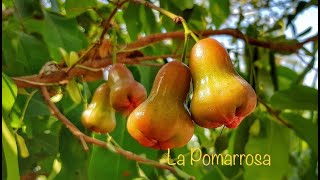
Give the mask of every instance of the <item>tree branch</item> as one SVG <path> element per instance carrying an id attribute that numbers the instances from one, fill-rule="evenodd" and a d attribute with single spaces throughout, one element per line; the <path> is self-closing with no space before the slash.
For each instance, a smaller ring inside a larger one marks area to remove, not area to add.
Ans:
<path id="1" fill-rule="evenodd" d="M 306 40 L 299 43 L 287 43 L 279 42 L 265 41 L 250 37 L 246 35 L 243 35 L 243 33 L 237 29 L 226 28 L 228 29 L 214 30 L 209 30 L 199 31 L 195 33 L 199 35 L 199 36 L 206 37 L 213 35 L 229 35 L 233 37 L 238 39 L 247 40 L 249 44 L 273 50 L 277 52 L 284 52 L 293 53 L 302 48 L 303 45 L 309 42 L 315 41 L 318 40 L 318 34 L 307 39 Z M 168 39 L 184 39 L 184 32 L 182 31 L 176 31 L 174 32 L 162 33 L 152 34 L 148 36 L 139 39 L 135 42 L 129 44 L 123 47 L 124 50 L 127 51 L 138 49 L 149 45 L 154 43 Z"/>
<path id="2" fill-rule="evenodd" d="M 83 76 L 85 81 L 94 81 L 102 78 L 102 71 L 90 70 L 88 69 L 93 68 L 103 68 L 111 64 L 112 64 L 112 58 L 106 58 L 102 59 L 98 59 L 94 61 L 87 61 L 80 65 L 82 66 L 76 66 L 67 74 L 66 71 L 69 69 L 65 68 L 56 72 L 54 72 L 48 75 L 35 75 L 16 77 L 11 77 L 19 88 L 34 87 L 38 88 L 38 87 L 43 85 L 50 86 L 50 85 L 67 84 L 69 80 L 76 76 Z M 167 58 L 169 57 L 173 58 L 177 58 L 182 55 L 161 55 L 159 56 L 154 56 L 134 57 L 130 58 L 121 56 L 117 56 L 117 62 L 121 63 L 132 64 L 138 64 L 143 61 L 147 61 L 151 60 Z M 88 68 L 80 67 L 83 66 Z"/>
<path id="3" fill-rule="evenodd" d="M 116 153 L 124 156 L 128 159 L 137 161 L 137 162 L 153 166 L 161 169 L 165 169 L 168 170 L 174 174 L 178 175 L 178 173 L 175 168 L 172 167 L 164 164 L 162 164 L 156 161 L 144 158 L 140 156 L 129 151 L 123 149 L 119 147 L 115 146 L 112 145 L 97 139 L 88 136 L 82 132 L 63 115 L 59 110 L 54 103 L 50 101 L 50 96 L 46 87 L 47 86 L 41 86 L 41 91 L 45 101 L 48 105 L 52 112 L 55 117 L 59 120 L 69 129 L 71 133 L 81 141 L 85 149 L 88 148 L 85 143 L 91 143 L 106 149 L 114 149 Z M 189 179 L 193 179 L 195 178 L 189 175 L 188 176 Z"/>
<path id="4" fill-rule="evenodd" d="M 124 0 L 116 4 L 116 6 L 110 14 L 108 18 L 102 22 L 103 28 L 103 30 L 100 36 L 100 42 L 102 42 L 102 41 L 104 37 L 104 36 L 110 27 L 111 21 L 112 19 L 115 15 L 118 10 L 119 9 L 129 0 Z"/>
<path id="5" fill-rule="evenodd" d="M 13 78 L 18 87 L 24 88 L 25 87 L 39 87 L 39 85 L 30 83 L 30 82 L 43 83 L 51 83 L 66 84 L 68 80 L 75 76 L 84 76 L 85 81 L 93 81 L 102 78 L 102 72 L 93 72 L 79 67 L 75 67 L 67 74 L 65 69 L 39 78 L 39 75 L 34 75 L 21 77 L 17 78 Z M 207 30 L 196 33 L 201 36 L 206 37 L 212 35 L 229 35 L 239 39 L 247 40 L 249 44 L 274 50 L 276 52 L 290 52 L 292 53 L 303 47 L 304 44 L 310 42 L 318 40 L 318 34 L 303 41 L 299 43 L 293 44 L 280 43 L 269 41 L 262 41 L 242 34 L 239 30 L 235 29 L 224 29 L 220 30 Z M 133 50 L 142 48 L 161 41 L 168 39 L 184 39 L 185 35 L 183 31 L 177 31 L 175 32 L 162 33 L 154 34 L 141 38 L 134 42 L 129 44 L 122 47 L 122 51 L 117 54 L 117 62 L 130 64 L 130 63 L 142 60 L 144 61 L 148 60 L 152 60 L 160 58 L 173 57 L 179 57 L 172 55 L 154 56 L 138 57 L 131 58 L 126 56 L 127 55 L 123 51 L 128 51 L 132 53 Z M 87 61 L 81 64 L 90 68 L 101 68 L 111 64 L 113 60 L 110 58 L 106 58 L 102 59 L 97 59 L 93 61 Z"/>

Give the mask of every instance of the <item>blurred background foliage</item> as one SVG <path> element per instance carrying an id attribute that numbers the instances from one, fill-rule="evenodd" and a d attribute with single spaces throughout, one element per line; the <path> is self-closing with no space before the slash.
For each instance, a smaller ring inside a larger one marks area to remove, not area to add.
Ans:
<path id="1" fill-rule="evenodd" d="M 140 164 L 106 150 L 90 144 L 90 152 L 85 152 L 80 142 L 51 113 L 43 100 L 40 92 L 32 88 L 17 88 L 10 77 L 38 74 L 42 66 L 47 62 L 53 60 L 61 64 L 62 58 L 58 48 L 76 52 L 85 49 L 98 40 L 102 30 L 101 23 L 111 12 L 116 5 L 109 0 L 2 0 L 2 161 L 2 179 L 30 179 L 72 179 L 81 180 L 92 179 L 96 180 L 111 179 L 180 179 L 168 171 Z M 172 149 L 170 157 L 175 158 L 180 154 L 184 154 L 188 162 L 191 147 L 200 147 L 203 153 L 242 154 L 269 154 L 271 158 L 271 166 L 250 166 L 238 164 L 234 166 L 213 165 L 205 166 L 201 162 L 191 165 L 187 162 L 185 166 L 179 166 L 182 170 L 198 179 L 229 179 L 262 180 L 305 179 L 312 180 L 318 177 L 318 41 L 309 42 L 295 53 L 288 53 L 252 45 L 228 35 L 212 36 L 221 41 L 226 47 L 237 70 L 254 88 L 260 100 L 254 113 L 245 119 L 237 129 L 224 129 L 220 137 L 221 128 L 207 129 L 197 127 L 193 139 L 183 148 Z M 247 36 L 268 42 L 282 42 L 288 45 L 299 42 L 318 33 L 317 27 L 296 23 L 300 15 L 312 10 L 318 12 L 318 1 L 286 0 L 182 0 L 150 0 L 155 4 L 178 15 L 183 16 L 192 30 L 199 31 L 209 29 L 215 30 L 235 27 Z M 127 2 L 114 18 L 112 28 L 106 33 L 106 38 L 110 38 L 113 30 L 116 35 L 118 44 L 126 44 L 154 33 L 162 33 L 183 30 L 181 25 L 174 24 L 172 20 L 144 6 Z M 62 113 L 81 130 L 87 134 L 92 133 L 82 127 L 80 120 L 81 112 L 102 80 L 93 82 L 78 82 L 84 99 L 78 104 L 74 102 L 63 86 L 64 97 L 57 104 Z M 140 146 L 126 131 L 126 119 L 117 113 L 117 127 L 110 135 L 125 149 L 148 158 L 161 162 L 166 162 L 166 151 L 158 151 Z M 181 54 L 183 49 L 183 39 L 172 39 L 150 45 L 139 50 L 145 55 Z M 130 68 L 136 79 L 144 85 L 149 93 L 159 66 L 147 66 L 131 65 Z M 303 16 L 303 20 L 316 24 L 318 15 L 313 16 Z M 106 135 L 92 134 L 96 138 L 106 141 Z M 153 63 L 164 64 L 168 59 L 159 59 Z M 189 51 L 194 42 L 188 46 Z"/>

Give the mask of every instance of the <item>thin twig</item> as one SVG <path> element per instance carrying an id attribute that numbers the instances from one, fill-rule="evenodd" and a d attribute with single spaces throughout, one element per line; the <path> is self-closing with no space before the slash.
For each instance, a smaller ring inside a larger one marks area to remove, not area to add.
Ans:
<path id="1" fill-rule="evenodd" d="M 27 83 L 31 85 L 44 86 L 50 86 L 59 85 L 59 83 L 53 83 L 39 82 L 26 79 L 25 79 L 22 77 L 13 77 L 11 78 L 15 81 L 19 81 Z"/>
<path id="2" fill-rule="evenodd" d="M 79 138 L 85 151 L 89 151 L 89 148 L 86 142 L 83 137 L 84 136 L 79 136 Z"/>
<path id="3" fill-rule="evenodd" d="M 45 101 L 48 105 L 50 109 L 51 109 L 54 116 L 59 120 L 69 129 L 71 133 L 81 141 L 85 142 L 85 144 L 88 143 L 94 144 L 103 148 L 107 149 L 111 148 L 115 150 L 115 152 L 126 157 L 128 159 L 137 161 L 137 162 L 153 166 L 161 169 L 165 169 L 177 175 L 177 173 L 176 169 L 170 166 L 163 164 L 160 163 L 156 161 L 144 158 L 138 155 L 131 152 L 115 146 L 109 147 L 111 146 L 110 142 L 109 144 L 100 140 L 88 136 L 82 132 L 63 115 L 59 110 L 54 103 L 50 101 L 50 97 L 47 89 L 45 86 L 41 86 L 41 91 Z M 194 179 L 194 177 L 190 176 L 189 177 L 190 179 Z"/>
<path id="4" fill-rule="evenodd" d="M 225 127 L 225 126 L 224 124 L 222 129 L 221 129 L 219 137 L 221 136 L 223 131 Z"/>
<path id="5" fill-rule="evenodd" d="M 86 57 L 89 52 L 98 45 L 94 44 L 90 46 L 86 51 L 79 59 L 79 60 L 75 63 L 68 69 L 66 73 L 69 74 L 70 71 L 76 66 L 81 63 L 85 60 L 84 57 Z"/>
<path id="6" fill-rule="evenodd" d="M 117 5 L 110 14 L 108 18 L 102 22 L 103 28 L 103 30 L 101 34 L 99 39 L 100 41 L 101 42 L 102 42 L 106 33 L 110 27 L 112 18 L 113 18 L 118 10 L 119 9 L 129 0 L 124 0 L 120 2 Z"/>
<path id="7" fill-rule="evenodd" d="M 101 68 L 94 68 L 82 65 L 77 65 L 76 67 L 84 69 L 90 71 L 94 72 L 98 72 L 101 71 Z"/>
<path id="8" fill-rule="evenodd" d="M 280 114 L 275 111 L 268 105 L 263 101 L 260 99 L 258 99 L 258 102 L 263 105 L 272 116 L 273 116 L 280 122 L 284 125 L 289 128 L 293 128 L 292 127 L 286 120 L 282 119 L 279 115 Z"/>
<path id="9" fill-rule="evenodd" d="M 174 23 L 178 24 L 182 24 L 184 29 L 184 31 L 187 36 L 191 35 L 192 38 L 197 42 L 199 40 L 197 36 L 191 31 L 184 18 L 173 13 L 165 9 L 159 7 L 155 5 L 154 4 L 144 0 L 132 0 L 130 1 L 136 3 L 141 4 L 147 7 L 155 10 L 165 15 L 170 18 L 174 21 Z"/>

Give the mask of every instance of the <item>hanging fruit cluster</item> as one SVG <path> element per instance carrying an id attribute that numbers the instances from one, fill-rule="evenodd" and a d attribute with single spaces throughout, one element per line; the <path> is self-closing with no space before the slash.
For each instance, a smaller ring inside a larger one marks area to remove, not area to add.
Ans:
<path id="1" fill-rule="evenodd" d="M 152 89 L 148 98 L 145 88 L 139 82 L 135 81 L 130 71 L 125 65 L 117 63 L 112 65 L 108 71 L 108 81 L 100 86 L 95 92 L 91 103 L 83 113 L 82 118 L 82 122 L 84 126 L 96 132 L 103 133 L 111 132 L 114 128 L 116 124 L 115 117 L 115 111 L 121 112 L 128 117 L 127 122 L 127 129 L 130 135 L 142 145 L 156 149 L 164 149 L 181 147 L 188 143 L 194 132 L 194 123 L 202 127 L 209 128 L 216 128 L 224 125 L 229 128 L 236 128 L 246 116 L 247 116 L 255 109 L 257 98 L 255 93 L 252 88 L 235 70 L 226 49 L 217 41 L 213 39 L 207 38 L 201 40 L 194 45 L 190 54 L 190 62 L 189 67 L 179 61 L 172 61 L 162 66 L 155 78 Z M 185 103 L 187 100 L 190 88 L 191 80 L 193 85 L 193 93 L 191 101 L 190 112 Z"/>

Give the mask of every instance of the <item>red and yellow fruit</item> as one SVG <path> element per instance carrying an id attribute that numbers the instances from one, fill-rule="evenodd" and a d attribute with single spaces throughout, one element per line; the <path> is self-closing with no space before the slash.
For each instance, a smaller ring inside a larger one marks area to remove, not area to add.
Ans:
<path id="1" fill-rule="evenodd" d="M 216 128 L 225 124 L 228 128 L 234 128 L 238 126 L 242 120 L 252 112 L 256 105 L 257 98 L 255 93 L 251 86 L 239 75 L 234 68 L 227 51 L 218 41 L 210 38 L 206 38 L 201 40 L 194 45 L 191 51 L 190 58 L 190 70 L 192 75 L 194 90 L 191 105 L 191 111 L 192 117 L 195 123 L 203 127 L 210 128 Z"/>
<path id="2" fill-rule="evenodd" d="M 124 115 L 128 115 L 139 105 L 144 101 L 145 101 L 147 97 L 147 93 L 143 85 L 136 81 L 135 81 L 133 76 L 129 69 L 123 64 L 117 63 L 113 65 L 112 65 L 109 70 L 108 81 L 111 90 L 110 94 L 111 104 L 114 109 L 119 112 L 123 113 Z"/>
<path id="3" fill-rule="evenodd" d="M 180 147 L 184 146 L 192 137 L 194 130 L 194 125 L 192 121 L 188 110 L 184 104 L 189 91 L 191 78 L 190 72 L 188 67 L 182 63 L 177 61 L 172 61 L 163 66 L 159 71 L 156 77 L 149 97 L 132 112 L 128 118 L 127 125 L 127 129 L 131 136 L 144 146 L 159 149 L 164 149 Z"/>

